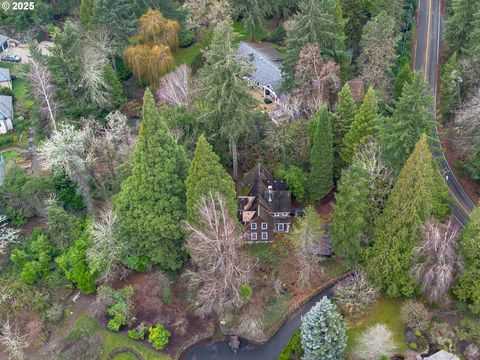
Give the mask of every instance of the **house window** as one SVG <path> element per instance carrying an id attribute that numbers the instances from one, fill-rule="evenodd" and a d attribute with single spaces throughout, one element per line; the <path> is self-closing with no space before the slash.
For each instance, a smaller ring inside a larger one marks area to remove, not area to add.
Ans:
<path id="1" fill-rule="evenodd" d="M 261 229 L 264 230 L 268 229 L 268 223 L 262 223 L 261 225 Z"/>
<path id="2" fill-rule="evenodd" d="M 283 232 L 284 230 L 284 224 L 282 223 L 278 223 L 277 225 L 277 229 L 279 232 Z"/>
<path id="3" fill-rule="evenodd" d="M 257 224 L 256 223 L 252 223 L 251 226 L 251 230 L 256 230 L 257 228 Z"/>
<path id="4" fill-rule="evenodd" d="M 268 232 L 262 232 L 261 235 L 262 240 L 268 240 Z"/>
<path id="5" fill-rule="evenodd" d="M 252 232 L 250 235 L 252 241 L 257 240 L 257 234 L 256 232 Z"/>

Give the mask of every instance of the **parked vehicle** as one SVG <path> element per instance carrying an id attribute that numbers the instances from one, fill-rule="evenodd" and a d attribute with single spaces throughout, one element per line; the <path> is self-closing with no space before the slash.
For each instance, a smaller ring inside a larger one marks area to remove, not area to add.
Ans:
<path id="1" fill-rule="evenodd" d="M 21 62 L 21 57 L 19 55 L 15 55 L 13 54 L 11 55 L 6 55 L 1 57 L 0 60 L 6 62 L 12 62 L 17 63 Z"/>
<path id="2" fill-rule="evenodd" d="M 303 217 L 305 216 L 305 212 L 304 209 L 300 208 L 297 208 L 292 210 L 291 215 L 297 217 Z"/>

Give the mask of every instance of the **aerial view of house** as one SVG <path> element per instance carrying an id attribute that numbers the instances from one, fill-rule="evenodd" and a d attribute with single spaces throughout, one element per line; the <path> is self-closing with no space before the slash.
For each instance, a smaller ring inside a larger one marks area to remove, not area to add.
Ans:
<path id="1" fill-rule="evenodd" d="M 0 21 L 0 360 L 480 360 L 480 155 L 480 0 L 45 0 L 25 1 L 1 0 Z"/>

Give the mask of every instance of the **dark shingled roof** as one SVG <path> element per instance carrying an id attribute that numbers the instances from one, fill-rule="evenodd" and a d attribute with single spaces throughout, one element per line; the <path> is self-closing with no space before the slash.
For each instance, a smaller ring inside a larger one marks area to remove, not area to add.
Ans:
<path id="1" fill-rule="evenodd" d="M 278 90 L 281 86 L 283 81 L 281 67 L 281 63 L 282 55 L 270 44 L 263 43 L 259 44 L 247 42 L 241 42 L 237 51 L 237 60 L 245 61 L 254 68 L 250 76 L 252 80 L 262 85 L 271 85 L 274 90 Z"/>

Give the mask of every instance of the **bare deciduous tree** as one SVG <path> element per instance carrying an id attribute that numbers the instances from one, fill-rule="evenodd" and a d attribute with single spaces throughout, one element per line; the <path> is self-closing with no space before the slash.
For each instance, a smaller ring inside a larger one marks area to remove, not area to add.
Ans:
<path id="1" fill-rule="evenodd" d="M 403 303 L 401 309 L 401 316 L 402 320 L 407 326 L 409 328 L 414 331 L 419 331 L 425 333 L 429 330 L 432 322 L 432 314 L 426 306 L 422 302 L 414 300 L 410 300 Z"/>
<path id="2" fill-rule="evenodd" d="M 20 360 L 24 359 L 23 349 L 28 346 L 25 335 L 20 335 L 19 332 L 13 329 L 8 318 L 0 325 L 0 343 L 6 350 L 10 359 Z"/>
<path id="3" fill-rule="evenodd" d="M 311 276 L 320 271 L 319 262 L 319 257 L 315 255 L 316 251 L 315 250 L 319 245 L 324 234 L 323 227 L 324 223 L 314 208 L 310 206 L 305 209 L 305 216 L 298 221 L 292 233 L 292 238 L 296 246 L 296 250 L 295 253 L 298 266 L 298 280 L 300 284 L 305 285 L 309 283 Z"/>
<path id="4" fill-rule="evenodd" d="M 20 230 L 14 229 L 7 226 L 7 217 L 4 215 L 0 215 L 0 256 L 4 256 L 7 251 L 9 246 L 13 244 L 18 244 L 18 235 L 20 234 Z"/>
<path id="5" fill-rule="evenodd" d="M 214 311 L 218 314 L 223 314 L 242 305 L 243 301 L 240 292 L 240 287 L 249 283 L 254 264 L 241 253 L 243 246 L 243 238 L 239 232 L 236 223 L 230 216 L 225 201 L 220 194 L 201 199 L 198 209 L 200 224 L 197 228 L 187 223 L 186 227 L 188 234 L 186 246 L 190 254 L 194 269 L 188 270 L 185 274 L 194 286 L 198 286 L 197 297 L 199 306 L 198 313 L 204 315 Z"/>
<path id="6" fill-rule="evenodd" d="M 109 283 L 122 277 L 126 274 L 126 270 L 121 263 L 121 259 L 127 249 L 126 244 L 122 242 L 116 237 L 115 230 L 115 226 L 117 219 L 112 207 L 108 206 L 100 212 L 98 219 L 94 221 L 92 232 L 93 237 L 92 241 L 92 245 L 86 252 L 87 261 L 92 271 L 100 274 L 99 281 L 103 283 Z"/>
<path id="7" fill-rule="evenodd" d="M 186 64 L 182 64 L 174 71 L 166 75 L 160 79 L 160 85 L 157 91 L 157 95 L 164 103 L 179 106 L 188 106 L 192 100 L 192 93 L 190 87 L 190 76 L 191 70 Z"/>
<path id="8" fill-rule="evenodd" d="M 357 319 L 365 315 L 369 311 L 370 311 L 375 304 L 380 294 L 378 289 L 371 284 L 364 272 L 360 271 L 355 271 L 351 277 L 349 277 L 335 286 L 335 292 L 336 294 L 335 299 L 344 314 L 353 319 Z"/>
<path id="9" fill-rule="evenodd" d="M 34 91 L 34 95 L 37 101 L 41 106 L 42 114 L 49 117 L 55 131 L 56 129 L 56 123 L 55 118 L 58 108 L 58 104 L 55 99 L 55 89 L 51 82 L 51 74 L 46 67 L 45 67 L 40 63 L 32 58 L 30 61 L 30 68 L 29 77 Z"/>
<path id="10" fill-rule="evenodd" d="M 393 185 L 394 180 L 393 171 L 385 164 L 382 147 L 372 139 L 359 148 L 355 153 L 354 158 L 354 162 L 358 162 L 367 172 L 370 178 L 370 199 L 372 207 L 372 213 L 374 219 L 383 211 L 384 203 Z"/>
<path id="11" fill-rule="evenodd" d="M 321 56 L 319 45 L 310 43 L 305 46 L 300 52 L 295 73 L 295 78 L 300 87 L 292 93 L 292 98 L 291 102 L 294 108 L 300 108 L 300 112 L 308 117 L 314 113 L 323 103 L 332 108 L 332 96 L 338 92 L 341 82 L 339 75 L 340 68 L 334 61 L 329 61 L 325 63 Z"/>
<path id="12" fill-rule="evenodd" d="M 480 87 L 472 90 L 469 99 L 457 110 L 452 124 L 449 129 L 449 134 L 448 138 L 452 148 L 459 157 L 463 157 L 471 153 L 480 141 L 480 131 L 477 130 L 480 128 Z"/>
<path id="13" fill-rule="evenodd" d="M 91 101 L 103 109 L 107 109 L 111 107 L 111 90 L 108 83 L 105 78 L 104 73 L 105 66 L 108 62 L 107 56 L 94 46 L 90 45 L 86 45 L 83 49 L 82 66 L 83 66 L 82 73 L 82 86 L 86 89 L 90 101 Z"/>
<path id="14" fill-rule="evenodd" d="M 377 324 L 368 328 L 361 336 L 355 350 L 355 356 L 362 360 L 378 360 L 384 355 L 389 358 L 395 354 L 396 346 L 393 337 L 392 331 L 384 324 Z"/>
<path id="15" fill-rule="evenodd" d="M 87 168 L 94 160 L 92 148 L 92 143 L 94 136 L 94 131 L 87 121 L 83 127 L 77 130 L 71 125 L 63 125 L 59 130 L 54 131 L 50 139 L 46 140 L 40 149 L 40 153 L 47 167 L 57 167 L 68 175 L 72 181 L 76 182 L 79 190 L 83 196 L 88 209 L 92 210 L 92 204 L 89 185 L 89 178 Z"/>
<path id="16" fill-rule="evenodd" d="M 229 1 L 225 0 L 187 0 L 183 5 L 188 11 L 187 23 L 188 27 L 194 29 L 200 33 L 209 28 L 214 28 L 217 24 L 231 15 L 231 10 Z"/>
<path id="17" fill-rule="evenodd" d="M 438 302 L 445 298 L 446 295 L 453 283 L 456 273 L 461 265 L 461 260 L 458 249 L 457 236 L 457 230 L 451 218 L 445 226 L 432 219 L 425 224 L 423 241 L 414 251 L 413 258 L 415 264 L 412 269 L 412 273 L 420 286 L 423 293 L 427 300 L 431 303 Z"/>

